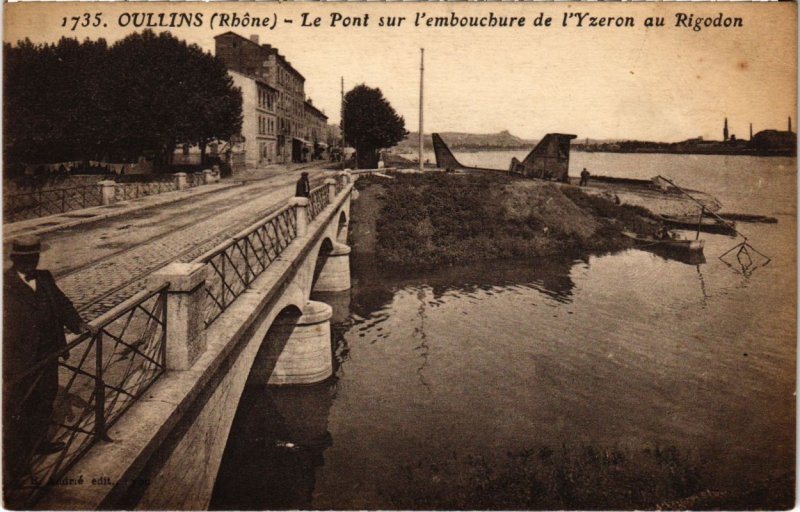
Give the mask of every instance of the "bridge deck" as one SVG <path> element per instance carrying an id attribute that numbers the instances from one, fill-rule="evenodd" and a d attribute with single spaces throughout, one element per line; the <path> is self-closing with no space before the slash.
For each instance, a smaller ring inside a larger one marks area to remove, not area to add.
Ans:
<path id="1" fill-rule="evenodd" d="M 173 261 L 187 262 L 217 245 L 240 230 L 245 226 L 277 209 L 292 195 L 299 172 L 290 172 L 263 180 L 249 182 L 241 186 L 179 202 L 124 214 L 111 218 L 41 235 L 48 248 L 42 255 L 40 266 L 52 271 L 62 289 L 87 319 L 95 318 L 142 290 L 145 285 L 144 277 Z M 313 186 L 317 186 L 327 175 L 326 170 L 309 170 Z"/>

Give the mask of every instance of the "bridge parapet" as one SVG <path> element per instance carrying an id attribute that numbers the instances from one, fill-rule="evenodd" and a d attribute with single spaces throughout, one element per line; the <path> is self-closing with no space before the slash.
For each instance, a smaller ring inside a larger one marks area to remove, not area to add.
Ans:
<path id="1" fill-rule="evenodd" d="M 7 404 L 4 414 L 12 415 L 31 406 L 27 401 L 32 400 L 33 390 L 54 364 L 58 364 L 58 379 L 62 386 L 55 401 L 49 438 L 52 443 L 64 443 L 65 447 L 61 452 L 46 454 L 19 453 L 18 447 L 7 447 L 11 453 L 5 453 L 5 475 L 13 478 L 4 482 L 4 497 L 8 508 L 30 508 L 55 486 L 84 484 L 80 473 L 67 477 L 67 473 L 98 441 L 110 441 L 108 432 L 131 406 L 143 397 L 151 386 L 166 371 L 167 291 L 171 283 L 163 281 L 140 292 L 91 322 L 97 334 L 85 334 L 72 338 L 64 349 L 50 356 L 23 374 L 11 378 L 4 386 L 19 388 L 15 395 L 27 397 L 19 403 Z M 18 475 L 9 464 L 23 464 L 29 460 L 29 466 Z M 5 417 L 5 428 L 14 428 L 13 420 Z"/>
<path id="2" fill-rule="evenodd" d="M 90 348 L 80 354 L 81 360 L 71 372 L 81 375 L 87 391 L 83 400 L 88 411 L 74 426 L 86 432 L 68 431 L 65 435 L 80 439 L 80 453 L 73 451 L 56 466 L 48 462 L 49 480 L 69 481 L 92 475 L 103 476 L 104 485 L 32 485 L 34 492 L 21 502 L 23 508 L 36 507 L 58 509 L 128 508 L 133 503 L 142 503 L 145 508 L 206 508 L 218 466 L 207 462 L 220 460 L 238 399 L 259 345 L 274 317 L 286 303 L 302 307 L 308 300 L 313 281 L 314 263 L 324 240 L 336 241 L 337 222 L 349 211 L 350 195 L 353 189 L 350 177 L 343 172 L 334 182 L 313 189 L 321 207 L 309 221 L 305 235 L 298 234 L 298 212 L 302 209 L 294 200 L 246 228 L 231 239 L 193 261 L 188 272 L 175 272 L 175 266 L 160 276 L 151 278 L 150 289 L 92 322 L 102 327 L 100 337 L 115 347 L 98 356 Z M 188 442 L 192 455 L 202 459 L 186 467 L 204 468 L 208 474 L 196 475 L 204 492 L 195 493 L 175 488 L 174 482 L 162 486 L 139 478 L 143 474 L 186 470 L 182 467 L 172 468 L 163 453 L 182 453 Z M 81 365 L 95 357 L 109 367 L 107 359 L 117 358 L 115 380 L 102 382 Z M 95 430 L 92 403 L 103 394 L 100 404 L 113 403 L 102 427 Z M 180 427 L 188 422 L 206 427 L 204 441 L 191 437 L 196 427 Z M 88 341 L 84 337 L 69 344 L 73 349 Z M 188 428 L 190 432 L 178 439 L 176 432 Z M 107 435 L 113 442 L 95 443 Z M 93 338 L 89 344 L 101 347 Z M 338 192 L 331 198 L 331 188 Z"/>

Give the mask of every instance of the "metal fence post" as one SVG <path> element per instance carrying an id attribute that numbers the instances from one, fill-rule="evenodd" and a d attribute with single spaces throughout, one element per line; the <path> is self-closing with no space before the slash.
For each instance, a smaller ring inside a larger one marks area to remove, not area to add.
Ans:
<path id="1" fill-rule="evenodd" d="M 103 377 L 103 335 L 101 329 L 95 337 L 95 352 L 96 358 L 95 381 L 95 436 L 100 439 L 108 441 L 109 439 L 106 432 L 105 409 L 105 385 Z"/>

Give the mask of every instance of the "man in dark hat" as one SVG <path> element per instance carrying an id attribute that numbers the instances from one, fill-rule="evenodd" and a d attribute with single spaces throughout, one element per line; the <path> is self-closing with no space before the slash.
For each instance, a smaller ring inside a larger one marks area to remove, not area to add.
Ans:
<path id="1" fill-rule="evenodd" d="M 309 197 L 310 193 L 310 184 L 308 176 L 308 172 L 301 172 L 301 177 L 298 181 L 296 186 L 296 190 L 295 197 Z"/>
<path id="2" fill-rule="evenodd" d="M 54 453 L 65 448 L 64 443 L 49 442 L 48 433 L 58 387 L 58 353 L 65 360 L 70 356 L 66 350 L 65 326 L 75 333 L 89 331 L 95 333 L 96 329 L 84 322 L 71 302 L 58 287 L 49 271 L 37 269 L 41 250 L 41 241 L 35 237 L 22 237 L 13 241 L 10 253 L 12 267 L 4 272 L 3 295 L 3 431 L 4 479 L 13 481 L 28 474 L 33 453 Z"/>

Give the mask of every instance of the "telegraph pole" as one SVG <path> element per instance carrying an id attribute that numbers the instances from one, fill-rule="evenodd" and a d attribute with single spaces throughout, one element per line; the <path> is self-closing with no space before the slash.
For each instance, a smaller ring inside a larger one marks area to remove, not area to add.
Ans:
<path id="1" fill-rule="evenodd" d="M 424 63 L 424 48 L 421 48 L 420 78 L 420 87 L 419 110 L 419 170 L 421 173 L 424 169 L 423 150 L 423 87 Z"/>
<path id="2" fill-rule="evenodd" d="M 343 83 L 343 75 L 341 78 L 341 134 L 342 152 L 344 152 L 345 144 L 345 119 L 344 115 L 345 113 L 345 109 Z"/>

